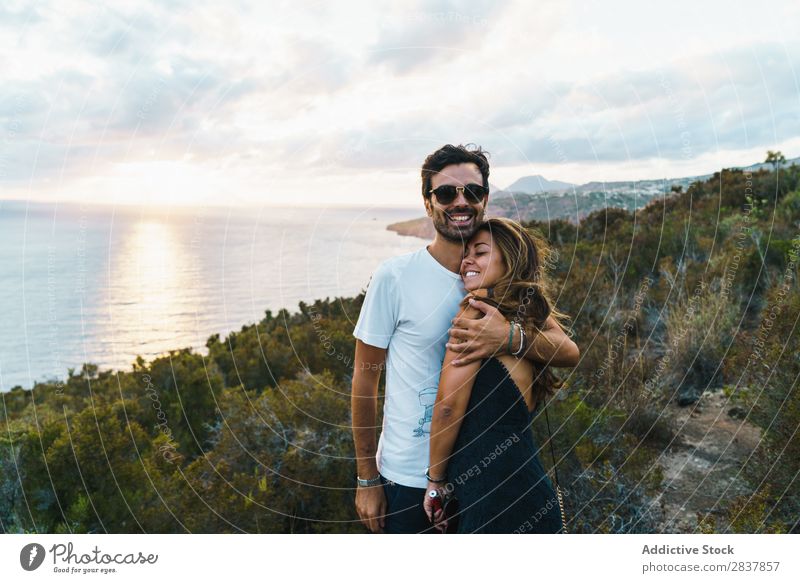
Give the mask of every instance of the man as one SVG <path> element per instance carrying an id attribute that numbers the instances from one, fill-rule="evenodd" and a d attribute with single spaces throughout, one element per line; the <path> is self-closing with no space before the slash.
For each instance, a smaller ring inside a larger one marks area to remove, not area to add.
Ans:
<path id="1" fill-rule="evenodd" d="M 359 517 L 371 532 L 402 533 L 436 533 L 422 508 L 429 452 L 430 419 L 446 347 L 463 352 L 454 366 L 508 352 L 510 323 L 493 307 L 479 301 L 472 304 L 487 315 L 479 321 L 452 322 L 465 293 L 459 272 L 465 242 L 473 235 L 483 218 L 488 199 L 489 162 L 481 148 L 447 145 L 427 157 L 421 171 L 423 203 L 436 231 L 434 242 L 418 251 L 384 261 L 372 276 L 355 330 L 356 344 L 352 396 L 352 420 L 358 472 L 355 502 Z M 556 366 L 575 366 L 579 355 L 577 347 L 553 321 L 540 335 L 528 334 L 531 341 L 523 357 Z M 379 443 L 374 440 L 379 377 L 385 367 L 386 381 L 383 425 Z M 513 332 L 512 353 L 521 347 L 521 333 Z M 450 185 L 458 188 L 448 189 L 433 190 Z"/>

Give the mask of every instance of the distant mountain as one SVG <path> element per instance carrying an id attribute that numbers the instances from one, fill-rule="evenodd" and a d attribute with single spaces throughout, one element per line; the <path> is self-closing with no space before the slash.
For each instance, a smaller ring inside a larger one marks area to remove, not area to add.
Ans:
<path id="1" fill-rule="evenodd" d="M 551 192 L 567 190 L 573 188 L 575 185 L 571 183 L 554 180 L 549 180 L 540 175 L 534 175 L 520 178 L 510 185 L 502 190 L 505 193 L 520 193 L 535 194 L 543 192 Z"/>

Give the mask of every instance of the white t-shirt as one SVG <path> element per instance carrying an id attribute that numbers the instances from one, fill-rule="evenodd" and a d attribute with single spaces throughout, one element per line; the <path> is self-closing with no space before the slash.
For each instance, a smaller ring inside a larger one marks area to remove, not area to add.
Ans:
<path id="1" fill-rule="evenodd" d="M 386 365 L 386 383 L 383 424 L 376 455 L 378 470 L 387 479 L 406 486 L 424 488 L 428 485 L 424 474 L 429 462 L 429 438 L 432 413 L 448 338 L 447 332 L 465 294 L 461 277 L 442 266 L 424 247 L 418 251 L 389 259 L 380 265 L 371 278 L 353 335 L 364 343 L 387 350 Z"/>

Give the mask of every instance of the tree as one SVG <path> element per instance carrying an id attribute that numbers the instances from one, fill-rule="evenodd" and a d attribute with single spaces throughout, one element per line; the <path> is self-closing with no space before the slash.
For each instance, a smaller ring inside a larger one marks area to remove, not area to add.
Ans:
<path id="1" fill-rule="evenodd" d="M 765 162 L 772 165 L 774 171 L 776 171 L 778 167 L 782 166 L 786 161 L 785 157 L 781 151 L 774 151 L 768 150 Z"/>

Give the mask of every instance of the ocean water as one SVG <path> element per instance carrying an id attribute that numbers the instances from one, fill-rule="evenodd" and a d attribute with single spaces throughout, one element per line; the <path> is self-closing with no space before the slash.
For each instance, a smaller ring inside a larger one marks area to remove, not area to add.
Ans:
<path id="1" fill-rule="evenodd" d="M 421 208 L 356 208 L 340 207 L 286 208 L 264 207 L 250 210 L 200 209 L 179 213 L 172 211 L 1 201 L 0 214 L 0 392 L 19 385 L 29 389 L 35 381 L 65 378 L 69 367 L 79 368 L 86 361 L 117 370 L 128 370 L 138 354 L 148 360 L 167 351 L 190 346 L 203 352 L 206 339 L 214 333 L 224 334 L 260 320 L 267 309 L 296 311 L 300 300 L 356 295 L 367 285 L 371 273 L 383 259 L 419 249 L 426 242 L 387 231 L 387 224 L 420 216 Z"/>

